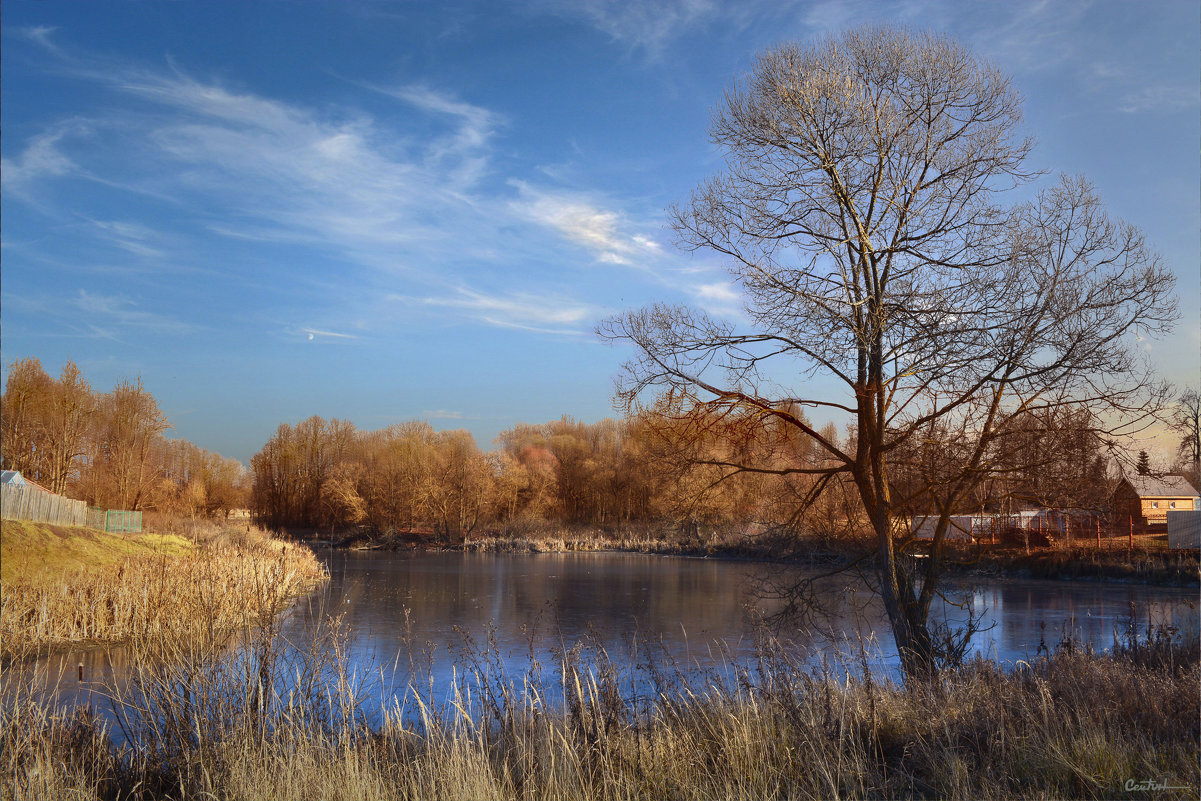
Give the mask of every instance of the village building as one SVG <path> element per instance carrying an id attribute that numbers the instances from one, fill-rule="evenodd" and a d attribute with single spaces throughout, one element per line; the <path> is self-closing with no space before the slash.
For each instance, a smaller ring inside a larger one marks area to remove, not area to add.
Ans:
<path id="1" fill-rule="evenodd" d="M 1129 522 L 1136 528 L 1166 527 L 1168 511 L 1191 511 L 1197 509 L 1198 491 L 1184 477 L 1175 475 L 1159 476 L 1137 475 L 1123 478 L 1114 490 L 1111 506 L 1115 522 L 1119 524 Z"/>

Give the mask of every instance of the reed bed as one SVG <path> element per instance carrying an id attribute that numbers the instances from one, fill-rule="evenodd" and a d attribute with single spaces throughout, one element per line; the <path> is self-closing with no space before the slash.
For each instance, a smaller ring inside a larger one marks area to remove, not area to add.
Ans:
<path id="1" fill-rule="evenodd" d="M 186 551 L 132 555 L 105 569 L 72 569 L 63 574 L 31 581 L 6 582 L 0 595 L 0 658 L 19 659 L 61 647 L 134 641 L 159 637 L 212 638 L 217 633 L 260 623 L 262 618 L 274 615 L 289 599 L 312 588 L 325 578 L 325 570 L 309 549 L 270 538 L 254 529 L 212 534 Z"/>
<path id="2" fill-rule="evenodd" d="M 503 675 L 487 646 L 466 656 L 455 690 L 441 699 L 419 682 L 395 697 L 347 666 L 347 632 L 335 620 L 304 650 L 295 649 L 267 625 L 236 649 L 218 639 L 203 644 L 181 640 L 152 650 L 135 648 L 136 668 L 127 686 L 109 689 L 116 722 L 107 724 L 89 710 L 49 710 L 39 702 L 37 677 L 9 669 L 0 688 L 3 798 L 550 799 L 687 798 L 756 799 L 903 798 L 1196 798 L 1198 789 L 1199 685 L 1198 647 L 1162 632 L 1116 644 L 1111 654 L 1097 654 L 1070 647 L 1011 670 L 980 660 L 928 684 L 896 685 L 847 664 L 802 669 L 777 645 L 765 639 L 758 660 L 732 680 L 646 664 L 649 680 L 637 686 L 596 647 L 574 647 L 543 666 L 534 657 L 522 676 Z"/>

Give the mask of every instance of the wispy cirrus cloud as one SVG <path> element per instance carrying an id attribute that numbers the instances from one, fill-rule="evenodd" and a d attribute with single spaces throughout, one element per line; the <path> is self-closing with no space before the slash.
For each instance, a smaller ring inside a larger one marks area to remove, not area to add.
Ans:
<path id="1" fill-rule="evenodd" d="M 575 336 L 585 335 L 589 331 L 579 325 L 589 323 L 606 313 L 602 308 L 576 302 L 560 296 L 530 292 L 517 292 L 502 294 L 491 294 L 461 286 L 451 295 L 417 297 L 395 294 L 389 299 L 415 307 L 455 310 L 470 318 L 492 325 L 549 334 Z"/>
<path id="2" fill-rule="evenodd" d="M 75 170 L 75 163 L 60 150 L 59 143 L 73 132 L 77 132 L 78 126 L 70 124 L 57 126 L 32 138 L 18 157 L 12 159 L 0 158 L 0 181 L 5 192 L 11 192 L 28 200 L 31 191 L 44 180 L 65 175 Z"/>
<path id="3" fill-rule="evenodd" d="M 736 284 L 729 280 L 706 283 L 696 283 L 689 286 L 688 290 L 696 303 L 710 313 L 718 316 L 731 317 L 741 315 L 743 310 L 743 295 L 739 292 Z"/>
<path id="4" fill-rule="evenodd" d="M 194 326 L 157 312 L 143 309 L 138 302 L 126 296 L 95 293 L 80 289 L 70 304 L 86 323 L 95 326 L 98 330 L 131 329 L 160 334 L 180 334 L 195 330 Z"/>
<path id="5" fill-rule="evenodd" d="M 148 259 L 162 259 L 167 252 L 157 244 L 161 238 L 160 234 L 144 224 L 134 221 L 93 219 L 84 215 L 79 215 L 95 229 L 97 235 L 129 253 Z"/>
<path id="6" fill-rule="evenodd" d="M 57 30 L 55 26 L 26 26 L 14 28 L 12 33 L 38 45 L 51 52 L 61 54 L 61 51 L 51 38 Z"/>
<path id="7" fill-rule="evenodd" d="M 390 294 L 433 314 L 544 334 L 580 336 L 613 304 L 635 302 L 600 271 L 580 270 L 565 278 L 562 270 L 582 251 L 581 262 L 637 269 L 642 284 L 666 286 L 714 304 L 719 300 L 693 285 L 705 278 L 681 271 L 654 236 L 659 224 L 626 211 L 621 202 L 561 181 L 538 185 L 519 177 L 484 181 L 499 171 L 493 142 L 508 124 L 506 116 L 420 82 L 385 86 L 357 84 L 372 102 L 323 109 L 268 97 L 238 87 L 195 78 L 174 64 L 162 69 L 69 55 L 56 48 L 52 54 L 61 72 L 104 89 L 113 100 L 104 116 L 75 120 L 32 140 L 14 162 L 13 180 L 31 189 L 72 173 L 166 211 L 170 224 L 111 211 L 83 216 L 95 241 L 145 261 L 199 261 L 189 247 L 194 241 L 219 242 L 231 252 L 280 253 L 269 248 L 292 248 L 334 275 L 348 264 L 367 269 L 361 276 L 380 292 L 365 301 L 345 292 L 339 314 L 384 328 L 392 323 L 371 304 Z M 337 339 L 336 332 L 314 326 L 293 332 Z M 311 271 L 287 283 L 316 287 Z M 394 110 L 380 103 L 379 94 L 397 101 Z M 305 319 L 296 309 L 283 319 Z M 109 310 L 137 311 L 114 303 Z M 321 297 L 324 307 L 339 298 Z"/>
<path id="8" fill-rule="evenodd" d="M 516 214 L 540 225 L 554 229 L 565 238 L 591 252 L 598 262 L 647 268 L 646 260 L 660 257 L 662 247 L 648 235 L 638 230 L 618 213 L 602 207 L 581 194 L 575 192 L 537 188 L 521 181 L 512 181 L 520 195 L 509 205 Z"/>
<path id="9" fill-rule="evenodd" d="M 1183 111 L 1201 106 L 1201 90 L 1196 86 L 1145 86 L 1128 91 L 1123 97 L 1118 106 L 1119 111 L 1130 114 L 1135 114 L 1155 111 L 1166 112 Z"/>
<path id="10" fill-rule="evenodd" d="M 87 169 L 93 179 L 119 188 L 165 198 L 187 209 L 205 209 L 210 231 L 238 239 L 320 246 L 341 257 L 377 268 L 405 269 L 426 255 L 451 248 L 447 222 L 461 223 L 464 230 L 486 230 L 486 216 L 470 193 L 488 168 L 490 141 L 501 118 L 492 112 L 427 87 L 409 86 L 386 92 L 410 108 L 434 117 L 444 132 L 416 140 L 395 124 L 358 110 L 308 108 L 195 78 L 176 67 L 160 70 L 66 54 L 51 45 L 48 32 L 35 40 L 53 56 L 52 67 L 71 77 L 104 87 L 118 99 L 106 117 L 60 125 L 32 139 L 19 157 L 4 162 L 4 189 L 25 194 L 51 177 Z M 102 158 L 99 151 L 137 153 L 137 159 Z M 93 141 L 82 141 L 85 131 L 93 131 Z"/>
<path id="11" fill-rule="evenodd" d="M 450 94 L 436 91 L 425 85 L 408 85 L 395 88 L 370 87 L 376 91 L 392 97 L 428 113 L 453 119 L 457 123 L 447 135 L 436 137 L 425 147 L 426 161 L 436 167 L 446 166 L 455 185 L 462 187 L 472 186 L 488 172 L 488 154 L 492 137 L 504 121 L 502 116 L 486 108 L 461 101 Z"/>
<path id="12" fill-rule="evenodd" d="M 659 0 L 655 2 L 640 2 L 636 0 L 543 0 L 535 6 L 558 15 L 580 19 L 607 35 L 613 40 L 654 58 L 659 56 L 670 43 L 694 29 L 721 19 L 733 22 L 741 18 L 739 6 L 745 4 L 727 5 L 711 0 Z"/>

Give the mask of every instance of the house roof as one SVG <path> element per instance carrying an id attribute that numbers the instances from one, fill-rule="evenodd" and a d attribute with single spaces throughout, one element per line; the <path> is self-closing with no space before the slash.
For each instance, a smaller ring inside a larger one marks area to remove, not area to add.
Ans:
<path id="1" fill-rule="evenodd" d="M 27 483 L 19 471 L 10 470 L 6 470 L 0 473 L 0 483 L 8 485 L 21 485 Z"/>
<path id="2" fill-rule="evenodd" d="M 1199 493 L 1183 476 L 1169 475 L 1160 477 L 1136 475 L 1124 478 L 1140 497 L 1196 497 Z"/>

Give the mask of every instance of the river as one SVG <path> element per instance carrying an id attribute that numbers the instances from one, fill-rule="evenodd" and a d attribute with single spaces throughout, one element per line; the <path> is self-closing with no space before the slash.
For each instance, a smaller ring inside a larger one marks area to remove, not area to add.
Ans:
<path id="1" fill-rule="evenodd" d="M 334 615 L 347 626 L 350 667 L 358 676 L 372 675 L 384 699 L 403 696 L 411 682 L 444 696 L 456 677 L 485 655 L 511 676 L 521 676 L 535 658 L 553 673 L 557 653 L 582 643 L 603 649 L 615 664 L 636 674 L 650 662 L 729 677 L 740 666 L 754 665 L 762 615 L 773 611 L 776 601 L 756 595 L 755 588 L 787 574 L 761 563 L 617 553 L 499 554 L 421 552 L 323 551 L 332 580 L 324 588 L 294 605 L 281 625 L 281 636 L 302 649 Z M 951 585 L 947 598 L 957 604 L 940 604 L 933 615 L 954 627 L 966 619 L 969 606 L 984 628 L 971 641 L 970 651 L 1011 664 L 1034 657 L 1066 638 L 1104 651 L 1133 626 L 1141 634 L 1151 625 L 1174 626 L 1187 636 L 1196 636 L 1198 624 L 1197 589 L 1101 583 L 996 579 Z M 796 658 L 815 666 L 824 663 L 836 671 L 870 669 L 881 675 L 898 676 L 897 655 L 879 601 L 856 576 L 846 575 L 823 579 L 820 595 L 825 614 L 800 628 L 786 627 L 774 632 Z M 61 677 L 60 690 L 64 698 L 121 678 L 125 660 L 121 648 L 55 656 L 47 665 Z M 83 663 L 84 687 L 76 684 L 77 665 Z"/>

